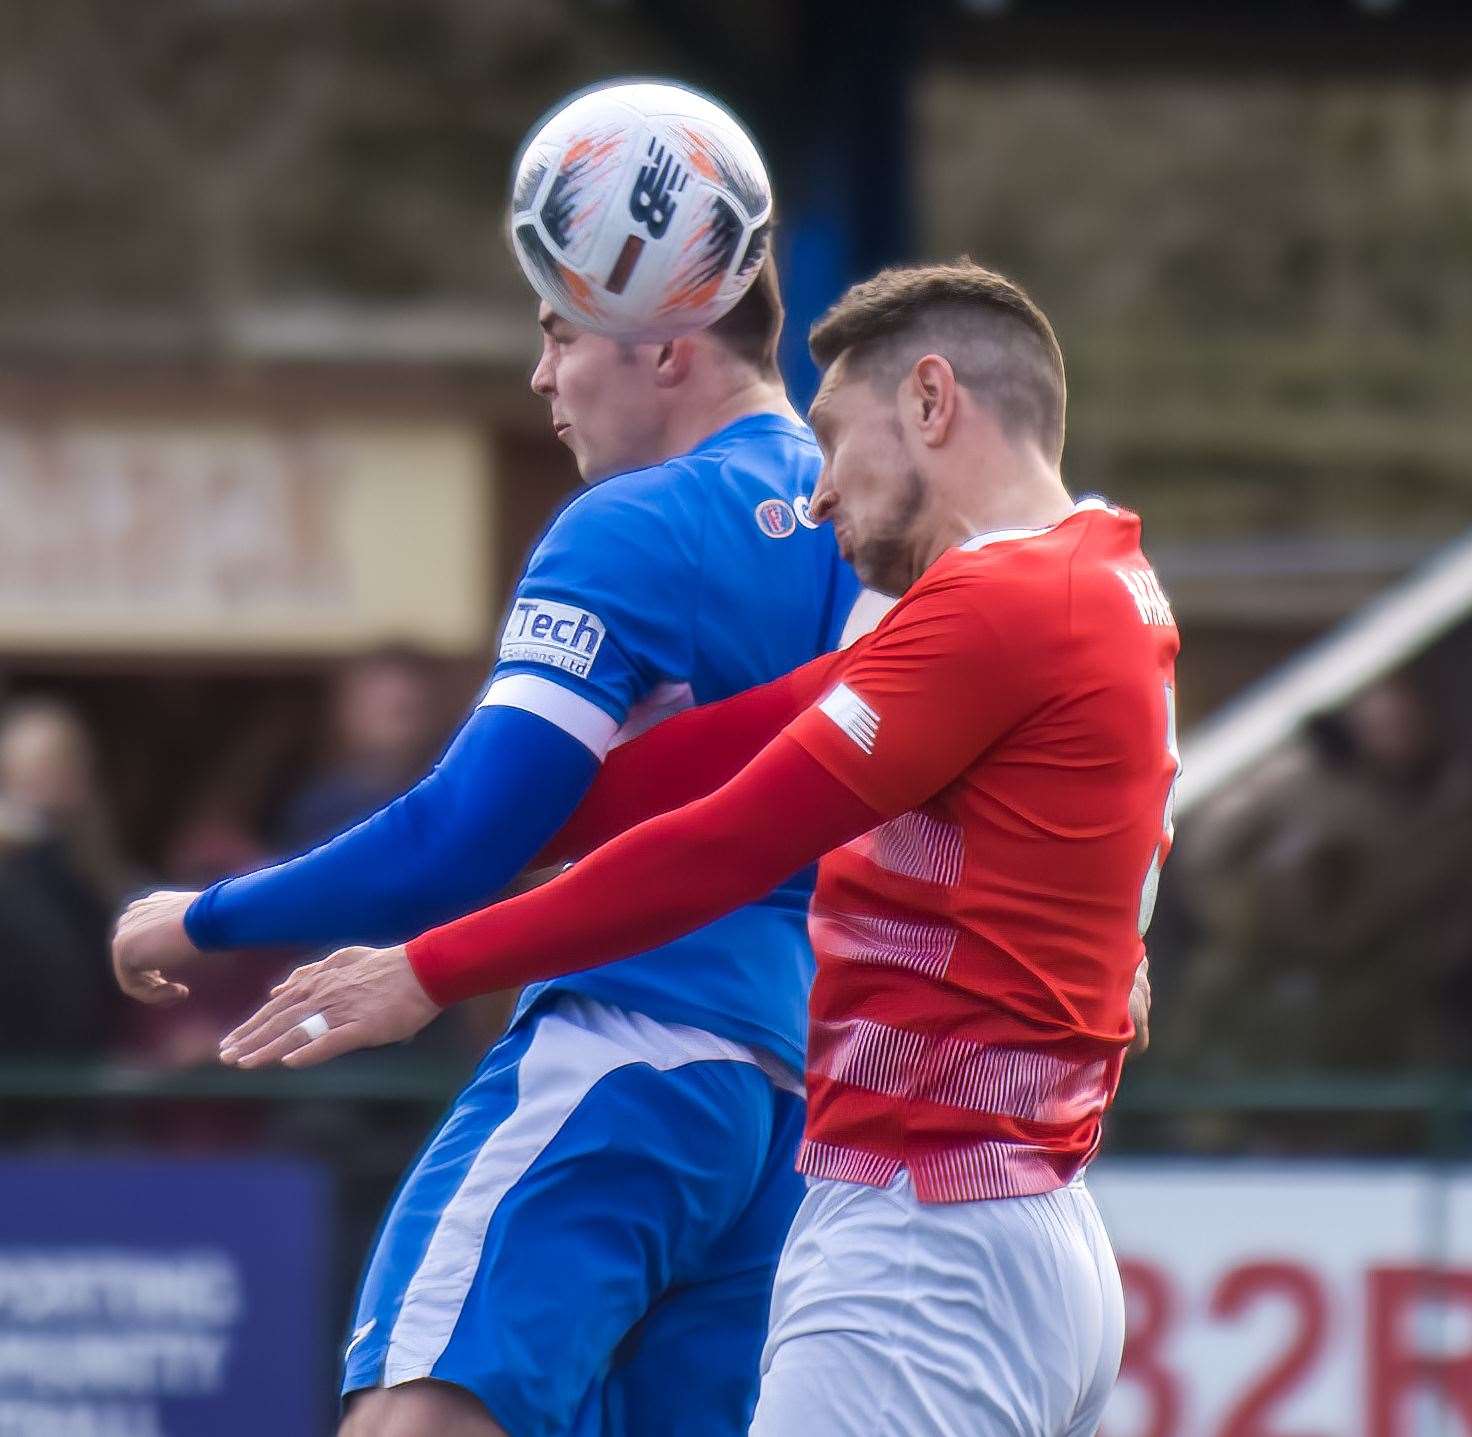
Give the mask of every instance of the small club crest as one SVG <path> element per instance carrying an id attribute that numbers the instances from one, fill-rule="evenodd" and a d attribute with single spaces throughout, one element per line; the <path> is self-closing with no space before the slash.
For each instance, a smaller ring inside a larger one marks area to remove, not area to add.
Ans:
<path id="1" fill-rule="evenodd" d="M 757 506 L 754 512 L 757 524 L 768 537 L 778 539 L 789 537 L 796 531 L 798 521 L 790 504 L 780 499 L 767 499 Z"/>

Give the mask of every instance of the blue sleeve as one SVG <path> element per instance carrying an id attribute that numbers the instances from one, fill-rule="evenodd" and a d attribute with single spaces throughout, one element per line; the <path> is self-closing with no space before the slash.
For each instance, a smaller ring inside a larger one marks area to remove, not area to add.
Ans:
<path id="1" fill-rule="evenodd" d="M 367 819 L 302 857 L 212 886 L 192 904 L 184 920 L 189 937 L 202 949 L 278 946 L 390 945 L 485 905 L 537 853 L 574 811 L 596 774 L 599 759 L 579 740 L 535 713 L 500 705 L 476 709 L 435 769 L 419 785 Z"/>
<path id="2" fill-rule="evenodd" d="M 546 680 L 602 711 L 617 729 L 632 708 L 663 683 L 687 683 L 693 664 L 694 609 L 698 602 L 703 532 L 698 514 L 681 501 L 680 483 L 698 483 L 700 477 L 667 465 L 611 479 L 583 494 L 564 510 L 536 550 L 516 591 L 502 634 L 495 680 L 523 674 Z"/>

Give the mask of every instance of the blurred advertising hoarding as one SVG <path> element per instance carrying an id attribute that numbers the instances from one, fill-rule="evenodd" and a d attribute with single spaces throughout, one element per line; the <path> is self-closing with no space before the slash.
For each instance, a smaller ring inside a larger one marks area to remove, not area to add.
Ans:
<path id="1" fill-rule="evenodd" d="M 1464 1437 L 1472 1432 L 1472 1171 L 1379 1165 L 1103 1161 L 1088 1179 L 1109 1227 L 1125 1281 L 1129 1331 L 1121 1377 L 1100 1437 Z"/>
<path id="2" fill-rule="evenodd" d="M 257 1437 L 313 1437 L 324 1429 L 330 1413 L 330 1353 L 324 1293 L 329 1187 L 316 1169 L 275 1161 L 176 1161 L 120 1159 L 5 1159 L 0 1168 L 0 1437 Z"/>
<path id="3" fill-rule="evenodd" d="M 0 420 L 0 648 L 16 652 L 327 653 L 393 639 L 447 652 L 475 651 L 487 643 L 491 603 L 488 447 L 470 424 L 356 421 L 274 425 L 267 421 L 91 423 L 81 419 L 40 424 Z"/>

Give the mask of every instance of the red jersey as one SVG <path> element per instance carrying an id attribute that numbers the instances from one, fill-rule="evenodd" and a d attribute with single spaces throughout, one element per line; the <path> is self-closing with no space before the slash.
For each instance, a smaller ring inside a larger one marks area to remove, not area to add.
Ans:
<path id="1" fill-rule="evenodd" d="M 940 557 L 842 668 L 841 682 L 786 729 L 821 765 L 888 821 L 823 858 L 809 926 L 819 966 L 810 1006 L 807 1131 L 798 1166 L 809 1175 L 884 1184 L 905 1166 L 922 1201 L 949 1201 L 1034 1194 L 1066 1184 L 1094 1154 L 1132 1030 L 1127 1007 L 1159 871 L 1170 841 L 1170 796 L 1178 767 L 1173 716 L 1173 666 L 1179 640 L 1167 600 L 1139 546 L 1138 518 L 1090 499 L 1052 529 L 986 534 Z"/>

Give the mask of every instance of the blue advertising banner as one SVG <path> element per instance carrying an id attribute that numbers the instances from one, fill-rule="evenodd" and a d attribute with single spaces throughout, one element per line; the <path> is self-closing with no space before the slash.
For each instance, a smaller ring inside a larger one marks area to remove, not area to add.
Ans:
<path id="1" fill-rule="evenodd" d="M 324 1284 L 328 1191 L 324 1175 L 301 1165 L 273 1161 L 106 1159 L 0 1159 L 0 1437 L 297 1437 L 319 1437 L 328 1419 Z"/>

